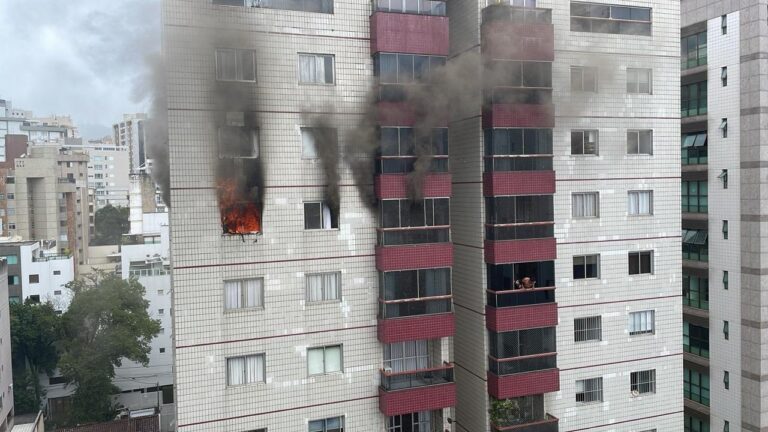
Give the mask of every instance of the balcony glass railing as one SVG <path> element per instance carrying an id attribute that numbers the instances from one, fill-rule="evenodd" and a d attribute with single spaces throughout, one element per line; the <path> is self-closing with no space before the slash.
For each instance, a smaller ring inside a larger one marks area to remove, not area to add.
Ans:
<path id="1" fill-rule="evenodd" d="M 554 237 L 554 222 L 532 222 L 534 223 L 512 224 L 508 224 L 486 225 L 486 239 L 493 241 L 516 240 L 544 238 L 549 238 Z"/>
<path id="2" fill-rule="evenodd" d="M 496 308 L 526 306 L 555 303 L 555 287 L 544 287 L 546 288 L 524 289 L 520 289 L 500 291 L 487 290 L 487 305 Z"/>
<path id="3" fill-rule="evenodd" d="M 374 7 L 375 11 L 410 14 L 438 16 L 446 16 L 446 2 L 433 0 L 374 0 Z"/>
<path id="4" fill-rule="evenodd" d="M 378 229 L 378 242 L 379 246 L 391 246 L 420 244 L 439 243 L 446 243 L 450 242 L 450 229 L 448 225 L 441 227 L 422 227 L 398 228 Z"/>
<path id="5" fill-rule="evenodd" d="M 489 370 L 494 374 L 498 376 L 511 375 L 529 372 L 553 369 L 557 368 L 557 352 L 547 353 L 516 357 L 511 358 L 499 359 L 489 356 L 488 360 L 489 364 Z"/>
<path id="6" fill-rule="evenodd" d="M 510 104 L 515 105 L 519 104 L 532 105 L 547 105 L 552 104 L 552 89 L 548 88 L 514 87 L 495 87 L 486 91 L 486 99 L 489 104 Z"/>
<path id="7" fill-rule="evenodd" d="M 526 419 L 524 423 L 502 425 L 492 424 L 492 428 L 493 432 L 558 432 L 559 430 L 558 425 L 559 419 L 547 413 L 543 419 L 530 420 Z"/>
<path id="8" fill-rule="evenodd" d="M 454 364 L 445 363 L 441 366 L 432 368 L 401 372 L 395 372 L 384 370 L 380 370 L 381 378 L 381 387 L 386 391 L 391 391 L 454 383 Z"/>
<path id="9" fill-rule="evenodd" d="M 553 155 L 495 155 L 485 157 L 485 172 L 501 172 L 524 171 L 553 171 Z"/>
<path id="10" fill-rule="evenodd" d="M 414 165 L 417 160 L 417 156 L 380 156 L 377 161 L 377 174 L 402 174 L 409 173 L 414 171 Z M 444 173 L 449 171 L 448 155 L 435 155 L 430 162 L 430 172 Z"/>
<path id="11" fill-rule="evenodd" d="M 452 295 L 445 295 L 443 296 L 425 297 L 410 299 L 387 300 L 379 299 L 380 309 L 380 317 L 383 319 L 388 319 L 426 315 L 448 313 L 452 312 Z"/>
<path id="12" fill-rule="evenodd" d="M 552 18 L 551 9 L 532 8 L 516 6 L 513 5 L 514 0 L 487 0 L 487 6 L 483 11 L 483 19 L 485 23 L 500 20 L 504 20 L 522 24 L 552 24 Z"/>

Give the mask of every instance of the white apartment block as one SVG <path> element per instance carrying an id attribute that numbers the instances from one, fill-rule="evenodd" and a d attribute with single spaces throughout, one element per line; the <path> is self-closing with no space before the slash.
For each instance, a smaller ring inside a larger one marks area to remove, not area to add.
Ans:
<path id="1" fill-rule="evenodd" d="M 13 239 L 1 239 L 0 244 L 0 254 L 5 260 L 7 264 L 8 300 L 12 303 L 18 303 L 30 300 L 39 303 L 51 303 L 56 311 L 60 313 L 67 309 L 71 300 L 72 294 L 65 286 L 75 279 L 74 259 L 71 255 L 60 255 L 56 240 L 30 241 L 13 241 Z"/>
<path id="2" fill-rule="evenodd" d="M 680 230 L 679 2 L 671 0 L 617 0 L 596 2 L 451 0 L 447 2 L 331 0 L 164 0 L 164 53 L 166 57 L 171 166 L 173 307 L 177 425 L 179 431 L 528 431 L 682 431 L 683 405 L 679 390 L 683 372 Z M 444 121 L 414 107 L 410 86 L 425 86 L 419 79 L 445 64 L 467 81 L 436 83 L 463 102 L 446 109 Z M 426 123 L 431 130 L 430 171 L 414 187 L 411 171 L 422 156 L 409 145 Z M 365 147 L 364 120 L 376 123 L 377 149 L 362 162 L 378 167 L 364 178 L 347 159 Z M 377 202 L 370 210 L 363 191 L 372 188 Z M 373 116 L 368 100 L 376 93 Z"/>
<path id="3" fill-rule="evenodd" d="M 113 126 L 114 145 L 125 147 L 129 150 L 130 158 L 130 174 L 146 173 L 147 166 L 146 143 L 146 126 L 147 114 L 138 113 L 136 114 L 125 114 L 123 120 Z"/>

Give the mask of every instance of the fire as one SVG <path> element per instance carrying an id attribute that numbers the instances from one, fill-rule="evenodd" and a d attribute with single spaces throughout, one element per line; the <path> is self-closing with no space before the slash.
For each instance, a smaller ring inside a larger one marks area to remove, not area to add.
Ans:
<path id="1" fill-rule="evenodd" d="M 249 234 L 261 232 L 261 213 L 260 208 L 257 203 L 249 199 L 246 193 L 241 190 L 236 179 L 223 179 L 218 181 L 218 195 L 222 226 L 226 234 Z"/>

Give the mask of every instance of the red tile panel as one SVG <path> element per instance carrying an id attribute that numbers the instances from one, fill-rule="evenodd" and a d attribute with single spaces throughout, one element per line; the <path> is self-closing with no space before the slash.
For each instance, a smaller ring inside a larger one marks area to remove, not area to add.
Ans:
<path id="1" fill-rule="evenodd" d="M 395 102 L 381 101 L 377 103 L 378 121 L 380 126 L 391 126 L 410 127 L 414 126 L 417 121 L 417 116 L 412 106 L 407 102 Z M 443 119 L 435 127 L 448 127 L 448 116 Z"/>
<path id="2" fill-rule="evenodd" d="M 557 258 L 556 247 L 556 240 L 553 238 L 544 238 L 540 239 L 514 240 L 495 241 L 485 240 L 485 258 L 487 263 L 496 264 L 523 262 L 544 261 L 553 260 Z"/>
<path id="3" fill-rule="evenodd" d="M 394 246 L 378 246 L 376 249 L 376 263 L 378 271 L 390 271 L 448 267 L 453 266 L 453 244 L 449 243 L 431 243 L 427 244 Z"/>
<path id="4" fill-rule="evenodd" d="M 487 172 L 483 174 L 483 188 L 485 196 L 500 196 L 534 194 L 538 195 L 547 194 L 552 194 L 556 193 L 555 171 L 512 171 L 510 172 Z"/>
<path id="5" fill-rule="evenodd" d="M 545 370 L 509 375 L 499 376 L 487 371 L 487 377 L 488 393 L 492 396 L 498 399 L 502 399 L 541 394 L 558 391 L 560 390 L 559 381 L 559 369 L 549 369 Z"/>
<path id="6" fill-rule="evenodd" d="M 555 124 L 554 115 L 554 104 L 494 104 L 490 107 L 485 109 L 483 115 L 483 128 L 518 127 L 545 128 L 553 128 Z"/>
<path id="7" fill-rule="evenodd" d="M 379 387 L 379 406 L 380 410 L 385 416 L 389 416 L 424 411 L 429 411 L 452 407 L 456 406 L 456 387 L 455 383 L 392 391 L 389 392 Z"/>
<path id="8" fill-rule="evenodd" d="M 403 199 L 408 197 L 408 180 L 406 174 L 384 174 L 375 176 L 375 184 L 376 196 L 380 199 Z M 425 177 L 422 191 L 424 198 L 446 197 L 450 197 L 452 193 L 451 175 L 446 173 L 434 173 L 429 174 Z"/>
<path id="9" fill-rule="evenodd" d="M 421 54 L 447 56 L 449 52 L 449 17 L 394 13 L 377 11 L 372 14 L 370 23 L 371 45 L 371 54 L 382 52 Z"/>
<path id="10" fill-rule="evenodd" d="M 455 332 L 455 318 L 453 313 L 445 313 L 386 319 L 379 319 L 377 331 L 379 341 L 383 343 L 392 343 L 408 341 L 439 338 L 453 336 Z"/>
<path id="11" fill-rule="evenodd" d="M 496 20 L 488 23 L 484 23 L 482 27 L 482 46 L 483 54 L 486 59 L 517 60 L 522 61 L 554 61 L 554 26 L 550 24 L 532 23 L 517 23 L 505 20 Z"/>
<path id="12" fill-rule="evenodd" d="M 534 328 L 558 326 L 558 312 L 556 303 L 523 306 L 497 308 L 486 305 L 486 328 L 495 332 L 503 332 Z"/>

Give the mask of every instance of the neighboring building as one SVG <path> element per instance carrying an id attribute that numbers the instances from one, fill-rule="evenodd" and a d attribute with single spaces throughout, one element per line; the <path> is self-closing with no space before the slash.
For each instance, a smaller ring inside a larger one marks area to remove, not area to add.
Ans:
<path id="1" fill-rule="evenodd" d="M 79 151 L 72 151 L 49 146 L 30 146 L 27 154 L 16 159 L 13 177 L 6 177 L 6 189 L 8 228 L 9 235 L 18 236 L 25 240 L 56 239 L 61 254 L 72 255 L 79 266 L 87 262 L 87 248 L 89 241 L 89 215 L 87 177 L 88 173 L 87 165 L 89 158 L 87 154 Z"/>
<path id="2" fill-rule="evenodd" d="M 4 257 L 7 263 L 8 300 L 13 303 L 18 303 L 30 299 L 39 303 L 51 302 L 56 310 L 62 312 L 67 309 L 72 295 L 65 286 L 74 279 L 75 271 L 73 257 L 66 255 L 60 255 L 55 240 L 45 241 L 17 241 L 0 239 L 0 257 Z"/>
<path id="3" fill-rule="evenodd" d="M 129 217 L 131 234 L 140 234 L 144 232 L 143 221 L 146 214 L 167 212 L 167 208 L 162 201 L 160 192 L 151 177 L 147 174 L 132 174 L 130 182 L 130 212 Z"/>
<path id="4" fill-rule="evenodd" d="M 680 238 L 678 72 L 678 0 L 617 1 L 599 4 L 560 0 L 409 2 L 348 0 L 271 1 L 165 0 L 164 47 L 168 69 L 175 364 L 178 430 L 403 431 L 614 431 L 683 431 L 683 402 L 678 395 L 683 372 Z M 446 63 L 460 77 L 447 91 L 463 92 L 467 102 L 430 117 L 434 160 L 422 184 L 409 181 L 416 152 L 408 146 L 426 114 L 409 105 L 403 87 L 416 85 L 426 69 Z M 335 208 L 326 170 L 338 163 L 333 145 L 346 151 L 366 146 L 356 129 L 369 111 L 367 96 L 377 81 L 376 122 L 380 139 L 376 175 L 356 177 L 348 164 L 338 162 L 339 206 Z M 490 413 L 506 400 L 512 419 L 492 425 Z M 375 183 L 376 207 L 370 211 L 358 190 Z M 409 200 L 414 188 L 424 201 Z"/>
<path id="5" fill-rule="evenodd" d="M 9 302 L 5 301 L 0 301 L 0 432 L 7 432 L 14 428 L 14 405 L 12 371 L 12 363 Z M 8 286 L 6 281 L 8 272 L 6 261 L 0 258 L 0 298 L 5 299 L 8 295 Z"/>
<path id="6" fill-rule="evenodd" d="M 146 129 L 147 115 L 139 113 L 137 114 L 125 114 L 123 120 L 119 123 L 113 125 L 114 142 L 116 146 L 128 147 L 130 155 L 130 174 L 147 173 L 146 138 Z"/>
<path id="7" fill-rule="evenodd" d="M 84 143 L 81 138 L 72 140 L 67 140 L 63 147 L 70 150 L 81 151 L 87 153 L 90 159 L 88 163 L 88 187 L 94 191 L 94 212 L 108 205 L 128 207 L 129 202 L 130 168 L 129 151 L 127 147 L 116 145 L 99 140 L 90 140 Z"/>
<path id="8" fill-rule="evenodd" d="M 685 367 L 684 371 L 685 431 L 715 431 L 726 430 L 759 431 L 768 429 L 768 390 L 766 386 L 765 359 L 768 324 L 765 315 L 768 259 L 764 253 L 766 206 L 763 185 L 768 158 L 761 148 L 768 138 L 768 103 L 761 97 L 768 89 L 764 71 L 768 64 L 762 45 L 754 42 L 767 38 L 765 1 L 750 0 L 733 3 L 710 0 L 683 0 L 681 4 L 682 170 L 683 285 Z"/>

